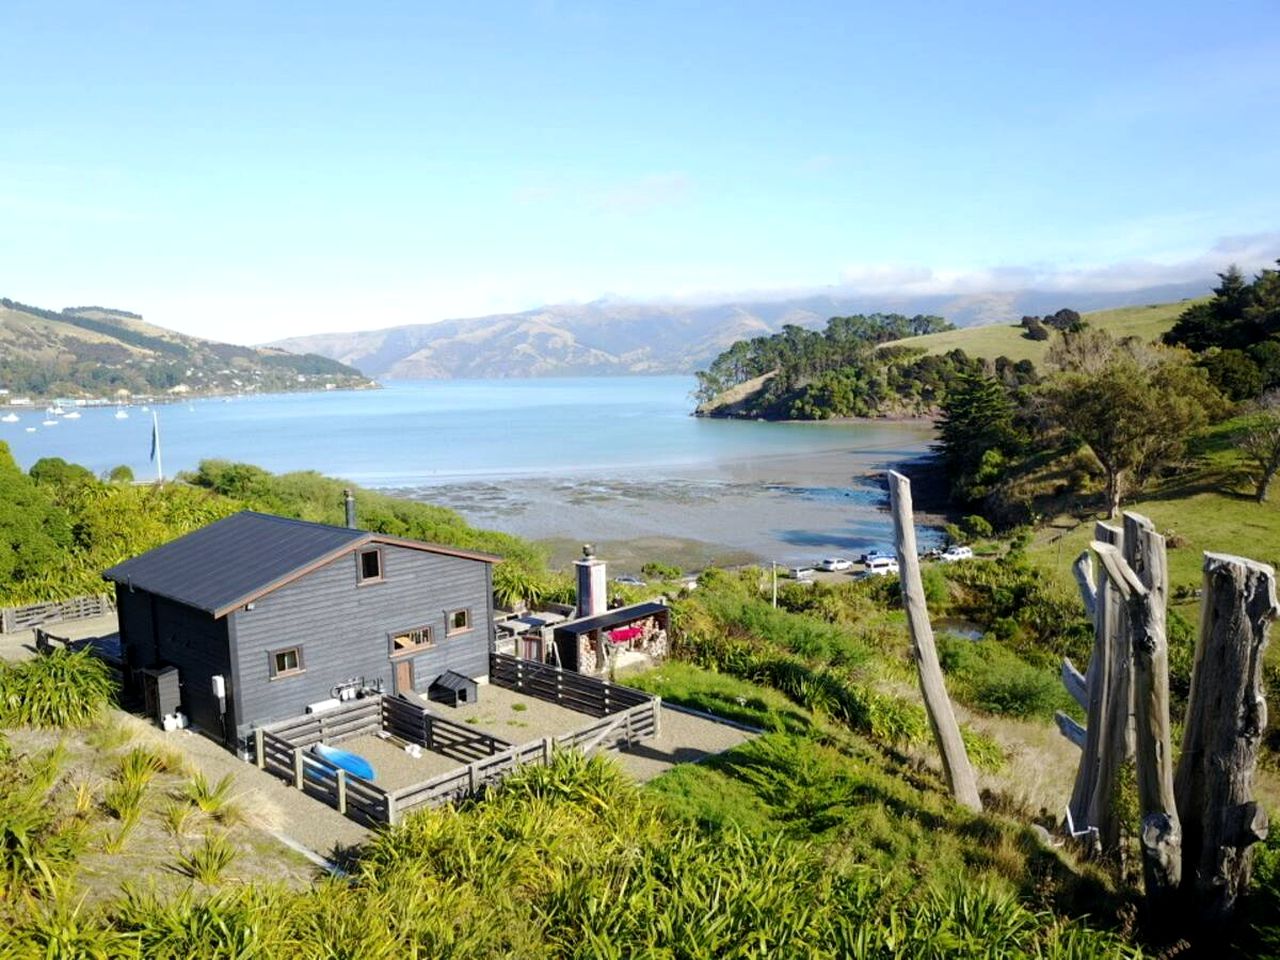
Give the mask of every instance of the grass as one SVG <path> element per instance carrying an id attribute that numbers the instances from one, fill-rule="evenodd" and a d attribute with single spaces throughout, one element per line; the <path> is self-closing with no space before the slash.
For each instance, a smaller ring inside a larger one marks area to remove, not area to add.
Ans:
<path id="1" fill-rule="evenodd" d="M 955 349 L 963 349 L 969 356 L 994 359 L 1003 355 L 1015 361 L 1027 359 L 1040 366 L 1052 341 L 1033 341 L 1024 336 L 1024 330 L 1017 324 L 990 324 L 897 341 L 892 344 L 922 348 L 931 354 L 940 355 Z M 1083 318 L 1094 327 L 1107 330 L 1117 337 L 1137 336 L 1147 341 L 1154 340 L 1172 327 L 1177 317 L 1196 300 L 1174 303 L 1120 308 L 1083 314 Z"/>
<path id="2" fill-rule="evenodd" d="M 1205 432 L 1193 443 L 1194 461 L 1124 504 L 1122 508 L 1147 515 L 1170 540 L 1168 555 L 1170 582 L 1175 601 L 1178 588 L 1198 590 L 1202 581 L 1202 551 L 1234 553 L 1274 565 L 1280 563 L 1280 492 L 1273 494 L 1273 503 L 1256 504 L 1240 457 L 1231 449 L 1236 422 L 1228 421 Z M 1062 583 L 1074 587 L 1070 565 L 1093 537 L 1094 519 L 1104 519 L 1102 512 L 1082 517 L 1060 516 L 1038 531 L 1029 549 L 1033 559 Z"/>

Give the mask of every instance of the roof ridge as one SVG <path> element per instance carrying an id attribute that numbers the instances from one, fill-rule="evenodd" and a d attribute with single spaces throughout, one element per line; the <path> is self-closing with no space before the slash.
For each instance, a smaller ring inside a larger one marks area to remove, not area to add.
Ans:
<path id="1" fill-rule="evenodd" d="M 331 530 L 338 530 L 349 531 L 354 536 L 376 535 L 371 531 L 367 531 L 356 528 L 350 528 L 343 525 L 306 520 L 301 518 L 289 517 L 246 508 L 228 516 L 234 516 L 247 514 L 277 522 Z"/>

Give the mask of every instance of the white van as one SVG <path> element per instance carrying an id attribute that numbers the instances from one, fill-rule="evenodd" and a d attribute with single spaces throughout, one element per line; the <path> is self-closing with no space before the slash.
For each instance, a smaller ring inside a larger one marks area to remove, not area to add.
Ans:
<path id="1" fill-rule="evenodd" d="M 883 556 L 880 556 L 871 558 L 866 565 L 866 570 L 869 575 L 878 576 L 883 576 L 899 573 L 899 565 L 897 559 Z"/>

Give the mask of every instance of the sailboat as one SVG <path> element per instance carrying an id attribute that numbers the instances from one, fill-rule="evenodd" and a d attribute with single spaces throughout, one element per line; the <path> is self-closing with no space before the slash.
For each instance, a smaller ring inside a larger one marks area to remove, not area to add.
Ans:
<path id="1" fill-rule="evenodd" d="M 116 410 L 114 415 L 115 419 L 120 420 L 128 419 L 129 415 L 127 411 L 122 408 Z"/>
<path id="2" fill-rule="evenodd" d="M 11 412 L 0 418 L 0 421 L 7 423 L 15 423 L 19 422 L 19 417 Z"/>

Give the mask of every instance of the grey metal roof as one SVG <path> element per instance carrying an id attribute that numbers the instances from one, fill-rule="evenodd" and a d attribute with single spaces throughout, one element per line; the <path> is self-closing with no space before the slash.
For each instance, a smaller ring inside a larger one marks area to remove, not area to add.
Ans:
<path id="1" fill-rule="evenodd" d="M 316 563 L 374 537 L 370 532 L 242 511 L 105 570 L 102 577 L 180 602 L 217 616 L 283 582 Z"/>
<path id="2" fill-rule="evenodd" d="M 669 613 L 670 608 L 663 604 L 655 601 L 642 603 L 615 609 L 593 617 L 556 625 L 554 632 L 558 635 L 562 633 L 575 636 L 597 629 L 605 629 L 632 622 L 660 613 Z"/>

